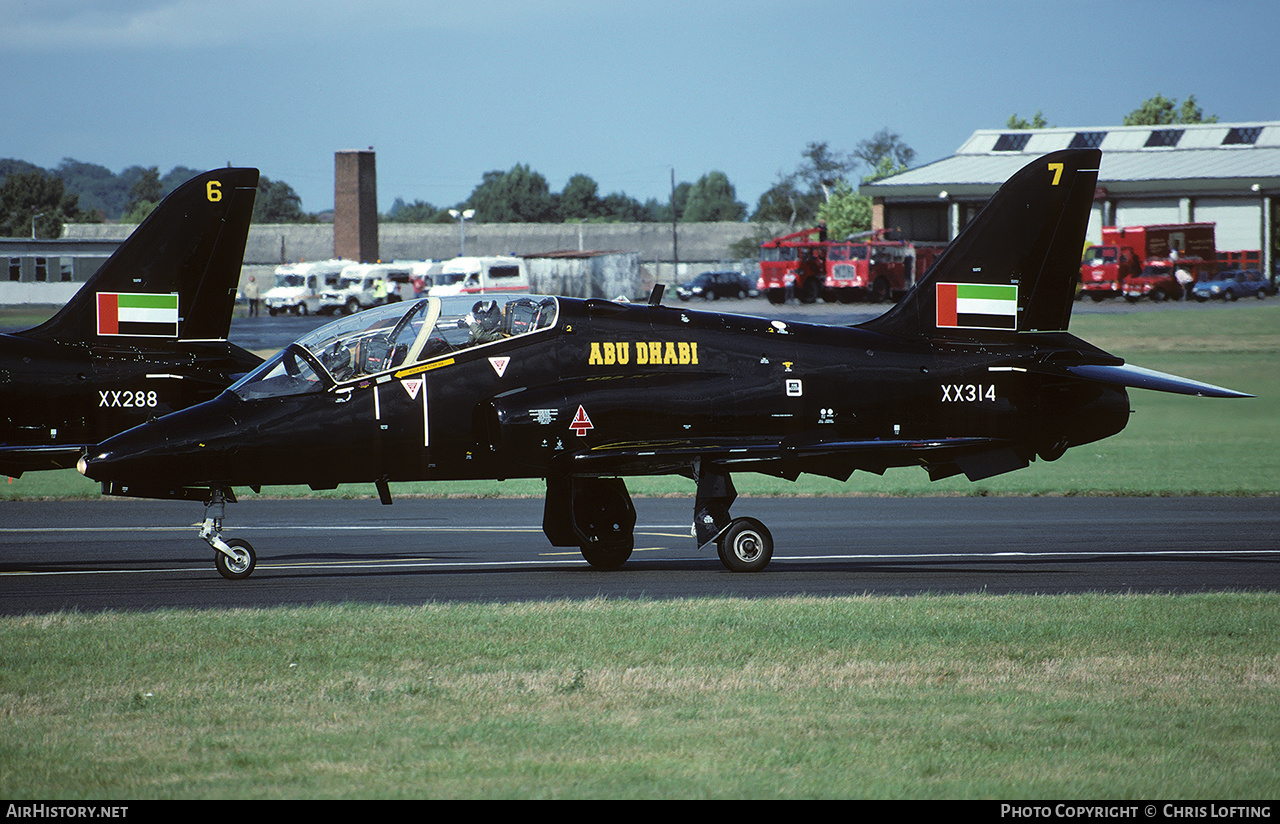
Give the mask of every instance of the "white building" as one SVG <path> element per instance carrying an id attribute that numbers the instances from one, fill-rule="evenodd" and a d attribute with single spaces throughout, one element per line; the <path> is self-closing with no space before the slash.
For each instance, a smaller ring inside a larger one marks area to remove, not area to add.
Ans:
<path id="1" fill-rule="evenodd" d="M 1065 148 L 1100 148 L 1103 152 L 1088 240 L 1099 243 L 1103 225 L 1129 226 L 1168 223 L 1215 222 L 1216 247 L 1221 251 L 1260 250 L 1265 272 L 1272 273 L 1275 266 L 1277 202 L 1280 197 L 1280 122 L 1181 125 L 976 131 L 953 156 L 862 187 L 874 202 L 873 228 L 898 228 L 914 240 L 952 240 L 1001 184 L 1034 158 Z"/>

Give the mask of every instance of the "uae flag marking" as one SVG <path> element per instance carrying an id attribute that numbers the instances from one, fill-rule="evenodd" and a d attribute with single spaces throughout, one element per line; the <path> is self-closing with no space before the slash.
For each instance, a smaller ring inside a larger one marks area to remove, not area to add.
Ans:
<path id="1" fill-rule="evenodd" d="M 178 293 L 166 294 L 132 293 L 97 293 L 97 334 L 105 336 L 141 336 L 178 338 L 179 298 Z"/>
<path id="2" fill-rule="evenodd" d="M 936 327 L 941 328 L 955 328 L 1017 330 L 1017 285 L 984 284 L 964 283 L 937 283 L 936 288 Z"/>

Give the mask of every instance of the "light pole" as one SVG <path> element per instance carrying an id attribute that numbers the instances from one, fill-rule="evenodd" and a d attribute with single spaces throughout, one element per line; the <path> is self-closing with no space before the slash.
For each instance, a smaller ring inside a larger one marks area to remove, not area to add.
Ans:
<path id="1" fill-rule="evenodd" d="M 44 213 L 40 213 L 32 215 L 32 228 L 31 235 L 32 239 L 36 239 L 36 222 L 37 218 L 44 216 Z"/>
<path id="2" fill-rule="evenodd" d="M 475 214 L 475 209 L 468 209 L 464 211 L 460 211 L 455 209 L 450 209 L 449 214 L 459 221 L 460 229 L 460 256 L 465 256 L 465 221 L 474 218 Z"/>

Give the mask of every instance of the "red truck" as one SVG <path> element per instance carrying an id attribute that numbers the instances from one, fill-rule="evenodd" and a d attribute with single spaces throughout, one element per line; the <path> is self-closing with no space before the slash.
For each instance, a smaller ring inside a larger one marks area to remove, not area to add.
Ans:
<path id="1" fill-rule="evenodd" d="M 943 250 L 946 245 L 925 245 L 893 238 L 884 230 L 877 230 L 842 241 L 827 241 L 821 226 L 774 238 L 761 245 L 761 286 L 771 303 L 782 304 L 787 300 L 787 288 L 803 303 L 813 303 L 820 297 L 828 301 L 852 302 L 859 299 L 879 302 L 898 298 L 910 288 Z"/>
<path id="2" fill-rule="evenodd" d="M 1086 294 L 1096 301 L 1121 295 L 1136 296 L 1179 297 L 1184 289 L 1175 276 L 1174 261 L 1199 274 L 1205 271 L 1216 271 L 1216 256 L 1213 222 L 1124 227 L 1102 227 L 1102 244 L 1087 249 L 1081 268 L 1081 296 Z M 1130 282 L 1126 291 L 1126 279 Z"/>

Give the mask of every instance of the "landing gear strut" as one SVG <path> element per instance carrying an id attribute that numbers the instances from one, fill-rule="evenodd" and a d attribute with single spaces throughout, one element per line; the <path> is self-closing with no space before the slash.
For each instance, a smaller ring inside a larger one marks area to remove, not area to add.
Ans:
<path id="1" fill-rule="evenodd" d="M 215 551 L 215 565 L 219 573 L 224 577 L 231 580 L 238 580 L 246 578 L 252 573 L 256 565 L 256 554 L 251 544 L 241 539 L 223 541 L 221 537 L 222 521 L 225 516 L 226 495 L 221 487 L 211 490 L 211 498 L 206 505 L 206 517 L 200 528 L 200 537 L 210 544 Z"/>
<path id="2" fill-rule="evenodd" d="M 695 504 L 694 533 L 699 547 L 715 539 L 719 556 L 725 567 L 734 572 L 760 572 L 769 564 L 773 551 L 773 541 L 770 533 L 761 521 L 749 517 L 730 518 L 729 509 L 736 497 L 736 490 L 728 473 L 717 467 L 704 467 L 700 463 L 695 465 L 694 474 L 698 486 Z"/>

